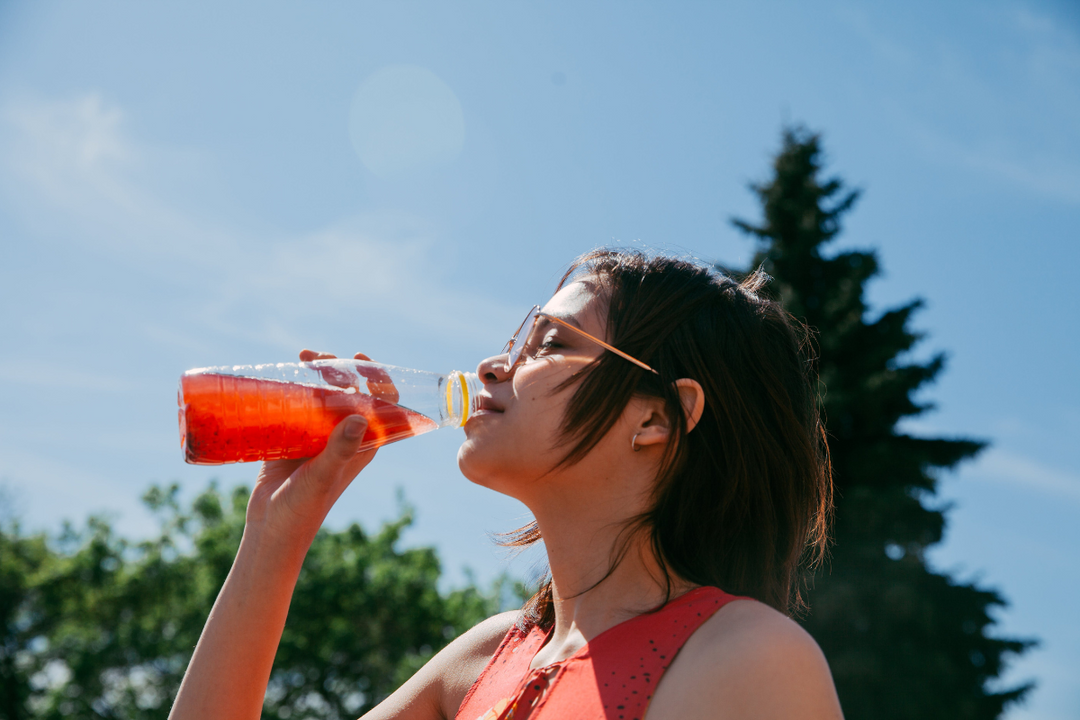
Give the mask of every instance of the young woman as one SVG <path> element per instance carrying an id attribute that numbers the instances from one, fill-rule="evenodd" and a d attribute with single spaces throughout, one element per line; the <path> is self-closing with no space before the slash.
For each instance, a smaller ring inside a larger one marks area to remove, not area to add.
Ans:
<path id="1" fill-rule="evenodd" d="M 821 559 L 831 510 L 831 481 L 804 329 L 774 303 L 756 294 L 765 278 L 755 275 L 740 284 L 690 262 L 606 249 L 578 259 L 543 310 L 535 307 L 504 352 L 480 363 L 481 410 L 467 423 L 458 461 L 467 479 L 525 502 L 536 521 L 514 535 L 517 545 L 544 539 L 551 575 L 522 611 L 497 615 L 458 637 L 365 719 L 548 720 L 554 718 L 645 718 L 834 719 L 842 716 L 827 664 L 815 642 L 786 614 L 799 606 L 800 561 Z M 359 415 L 340 423 L 322 454 L 309 460 L 265 463 L 253 492 L 239 553 L 212 611 L 176 699 L 171 718 L 258 718 L 292 593 L 305 553 L 330 508 L 375 453 L 355 453 L 367 424 Z M 332 357 L 304 350 L 301 360 Z"/>

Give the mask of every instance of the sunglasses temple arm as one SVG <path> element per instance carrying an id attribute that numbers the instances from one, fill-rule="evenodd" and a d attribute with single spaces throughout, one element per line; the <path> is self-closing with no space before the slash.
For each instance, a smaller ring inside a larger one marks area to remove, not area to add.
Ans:
<path id="1" fill-rule="evenodd" d="M 657 375 L 660 375 L 656 370 L 645 363 L 612 346 L 581 329 L 556 317 L 544 314 L 545 316 L 574 331 L 588 338 L 607 350 L 631 362 L 640 367 Z"/>
<path id="2" fill-rule="evenodd" d="M 658 375 L 659 374 L 656 370 L 645 363 L 623 352 L 603 343 L 601 344 L 608 350 L 644 369 Z"/>

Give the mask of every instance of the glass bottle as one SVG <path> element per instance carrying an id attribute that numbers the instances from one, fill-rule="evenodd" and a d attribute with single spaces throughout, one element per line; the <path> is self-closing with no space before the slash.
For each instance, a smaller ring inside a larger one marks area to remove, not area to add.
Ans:
<path id="1" fill-rule="evenodd" d="M 342 419 L 353 414 L 365 415 L 369 423 L 360 450 L 367 450 L 443 427 L 462 427 L 476 410 L 480 384 L 476 374 L 454 371 L 446 375 L 351 359 L 334 359 L 306 362 L 190 369 L 181 376 L 178 398 L 181 444 L 186 463 L 209 465 L 262 460 L 307 458 L 318 454 L 325 446 L 331 431 Z"/>

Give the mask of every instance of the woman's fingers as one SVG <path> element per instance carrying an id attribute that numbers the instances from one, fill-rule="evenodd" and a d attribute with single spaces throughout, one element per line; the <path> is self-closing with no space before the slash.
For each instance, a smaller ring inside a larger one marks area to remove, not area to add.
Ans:
<path id="1" fill-rule="evenodd" d="M 334 465 L 343 464 L 357 453 L 368 426 L 368 420 L 363 415 L 353 415 L 344 419 L 332 432 L 328 440 L 326 448 L 317 458 L 326 456 L 331 459 Z"/>
<path id="2" fill-rule="evenodd" d="M 345 388 L 355 387 L 359 390 L 359 385 L 354 375 L 350 372 L 331 366 L 324 365 L 315 368 L 326 383 L 333 386 Z M 322 353 L 305 349 L 300 352 L 299 356 L 302 362 L 311 362 L 317 360 L 324 360 L 337 359 L 335 355 L 328 353 Z"/>
<path id="3" fill-rule="evenodd" d="M 357 452 L 366 434 L 368 423 L 364 416 L 354 415 L 346 418 L 333 430 L 323 451 L 316 456 L 305 460 L 284 460 L 264 463 L 249 505 L 247 517 L 249 522 L 266 523 L 278 532 L 310 540 L 321 525 L 326 515 L 343 492 L 375 455 L 375 450 Z"/>
<path id="4" fill-rule="evenodd" d="M 336 355 L 328 353 L 319 352 L 308 349 L 303 349 L 299 354 L 300 359 L 305 362 L 320 359 L 336 359 Z M 353 359 L 369 362 L 373 361 L 364 353 L 358 352 L 354 354 Z"/>
<path id="5" fill-rule="evenodd" d="M 399 399 L 399 394 L 388 373 L 380 368 L 376 367 L 358 368 L 358 373 L 366 378 L 368 391 L 372 396 L 393 403 L 397 403 Z M 370 357 L 363 353 L 359 352 L 354 354 L 353 359 L 368 362 L 373 362 Z"/>
<path id="6" fill-rule="evenodd" d="M 299 354 L 299 359 L 304 362 L 309 362 L 314 360 L 331 359 L 336 359 L 336 355 L 328 353 L 319 352 L 308 349 L 303 349 Z"/>
<path id="7" fill-rule="evenodd" d="M 357 451 L 364 440 L 368 426 L 367 420 L 363 416 L 353 415 L 342 421 L 331 434 L 326 447 L 321 453 L 304 464 L 292 478 L 299 484 L 297 490 L 305 495 L 312 493 L 327 512 L 357 475 L 374 458 L 375 450 Z"/>
<path id="8" fill-rule="evenodd" d="M 396 389 L 386 372 L 378 368 L 359 368 L 358 373 L 367 379 L 368 392 L 373 396 L 395 404 L 399 397 Z M 334 368 L 323 367 L 318 369 L 327 383 L 339 387 L 359 387 L 351 375 L 347 375 Z M 336 359 L 335 355 L 304 349 L 299 354 L 301 361 L 306 362 L 317 360 Z M 364 353 L 358 352 L 354 354 L 353 359 L 368 362 L 374 362 Z"/>

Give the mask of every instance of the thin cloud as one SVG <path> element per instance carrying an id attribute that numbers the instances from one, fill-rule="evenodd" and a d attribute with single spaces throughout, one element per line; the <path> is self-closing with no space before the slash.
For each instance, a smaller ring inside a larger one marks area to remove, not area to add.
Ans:
<path id="1" fill-rule="evenodd" d="M 988 479 L 1001 483 L 1032 490 L 1052 497 L 1058 500 L 1080 505 L 1080 475 L 1044 464 L 1034 460 L 1002 450 L 989 449 L 972 467 L 971 472 Z"/>
<path id="2" fill-rule="evenodd" d="M 1033 491 L 1052 497 L 1056 500 L 1080 504 L 1080 476 L 1072 472 L 1051 466 L 1018 453 L 992 445 L 968 465 L 964 466 L 962 472 L 967 476 Z M 900 430 L 915 437 L 947 437 L 953 434 L 950 430 L 926 419 L 906 419 L 899 426 Z M 1024 436 L 1031 432 L 1031 428 L 1022 422 L 1006 419 L 996 423 L 996 435 Z"/>
<path id="3" fill-rule="evenodd" d="M 879 67 L 877 75 L 895 75 L 893 85 L 910 88 L 903 97 L 891 96 L 882 100 L 882 114 L 928 156 L 994 178 L 1046 198 L 1074 205 L 1080 204 L 1080 151 L 1076 134 L 1061 129 L 1080 126 L 1080 39 L 1071 28 L 1031 9 L 1005 6 L 986 8 L 979 17 L 986 33 L 997 39 L 977 57 L 960 44 L 941 44 L 927 48 L 917 48 L 918 39 L 884 31 L 886 20 L 861 6 L 840 5 L 836 15 L 864 45 Z"/>
<path id="4" fill-rule="evenodd" d="M 412 216 L 389 213 L 330 219 L 325 227 L 297 235 L 269 238 L 182 210 L 178 199 L 154 188 L 175 184 L 170 160 L 181 155 L 180 151 L 138 143 L 129 135 L 127 113 L 95 92 L 59 100 L 24 99 L 10 104 L 0 114 L 8 135 L 6 158 L 0 162 L 0 182 L 31 236 L 103 250 L 146 277 L 160 278 L 164 284 L 193 279 L 182 299 L 185 322 L 196 324 L 181 329 L 148 317 L 144 323 L 153 337 L 190 344 L 200 325 L 204 332 L 253 339 L 295 351 L 310 324 L 366 323 L 367 327 L 407 327 L 428 336 L 483 343 L 513 323 L 517 315 L 474 289 L 475 283 L 440 245 L 447 242 L 436 229 Z"/>
<path id="5" fill-rule="evenodd" d="M 113 392 L 122 392 L 139 389 L 139 384 L 122 375 L 108 375 L 88 370 L 81 366 L 78 359 L 70 358 L 62 360 L 36 357 L 31 364 L 22 359 L 0 361 L 0 382 L 22 385 L 56 389 L 106 393 Z"/>
<path id="6" fill-rule="evenodd" d="M 31 479 L 33 483 L 33 497 L 25 490 L 13 492 L 15 509 L 27 522 L 29 531 L 45 529 L 45 518 L 63 518 L 83 523 L 88 513 L 104 514 L 116 520 L 118 529 L 137 537 L 149 535 L 154 529 L 153 521 L 140 502 L 137 494 L 109 474 L 89 471 L 84 463 L 66 463 L 53 458 L 26 451 L 12 444 L 0 443 L 0 454 L 3 458 L 5 480 L 10 480 L 15 488 Z M 48 506 L 47 512 L 42 506 L 46 497 Z"/>
<path id="7" fill-rule="evenodd" d="M 32 233 L 64 242 L 141 255 L 179 254 L 181 249 L 218 246 L 225 239 L 217 229 L 200 226 L 152 192 L 156 172 L 167 164 L 169 153 L 136 142 L 126 134 L 126 116 L 122 109 L 93 92 L 66 99 L 25 98 L 9 102 L 0 113 L 5 128 L 4 159 L 0 165 L 0 180 L 12 207 Z"/>

